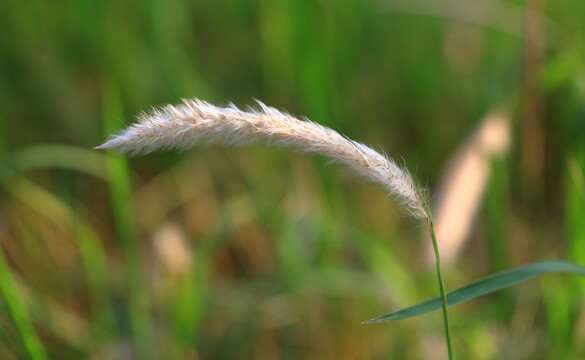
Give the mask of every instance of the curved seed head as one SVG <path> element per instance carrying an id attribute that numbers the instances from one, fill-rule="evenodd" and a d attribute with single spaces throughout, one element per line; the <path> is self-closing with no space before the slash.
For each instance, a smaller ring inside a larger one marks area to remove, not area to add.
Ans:
<path id="1" fill-rule="evenodd" d="M 407 170 L 398 166 L 392 159 L 361 143 L 352 140 L 331 129 L 308 120 L 300 120 L 286 113 L 265 105 L 258 101 L 259 109 L 241 110 L 231 104 L 226 107 L 218 107 L 197 99 L 183 100 L 181 105 L 169 105 L 139 115 L 139 122 L 130 126 L 108 140 L 95 149 L 107 149 L 118 148 L 122 153 L 145 154 L 158 150 L 177 149 L 186 149 L 198 145 L 207 146 L 217 144 L 228 146 L 242 146 L 264 141 L 270 146 L 286 148 L 296 151 L 324 155 L 334 161 L 342 163 L 370 181 L 381 184 L 390 194 L 402 200 L 403 206 L 414 216 L 425 221 L 429 218 L 424 203 L 424 192 L 418 188 Z"/>

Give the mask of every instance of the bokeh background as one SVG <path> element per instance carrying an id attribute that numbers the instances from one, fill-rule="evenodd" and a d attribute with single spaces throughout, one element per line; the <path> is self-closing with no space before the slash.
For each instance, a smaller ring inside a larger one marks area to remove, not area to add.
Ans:
<path id="1" fill-rule="evenodd" d="M 384 151 L 404 165 L 432 192 L 441 224 L 447 288 L 452 289 L 496 271 L 543 259 L 568 259 L 585 265 L 585 1 L 430 0 L 76 1 L 3 0 L 0 11 L 0 359 L 412 359 L 446 357 L 440 312 L 394 323 L 362 326 L 359 322 L 438 295 L 426 228 L 412 219 L 377 186 L 358 179 L 321 159 L 257 146 L 239 149 L 203 148 L 131 158 L 94 150 L 108 135 L 132 123 L 141 110 L 195 96 L 219 105 L 253 106 L 255 99 L 333 128 Z M 455 352 L 461 359 L 585 359 L 585 281 L 565 275 L 550 275 L 450 309 Z"/>

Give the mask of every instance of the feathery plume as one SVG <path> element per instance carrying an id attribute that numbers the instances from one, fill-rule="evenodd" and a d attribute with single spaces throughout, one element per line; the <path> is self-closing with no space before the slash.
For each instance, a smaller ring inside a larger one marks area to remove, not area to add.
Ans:
<path id="1" fill-rule="evenodd" d="M 106 149 L 119 148 L 121 153 L 129 153 L 133 155 L 146 154 L 157 150 L 178 149 L 185 149 L 198 145 L 207 145 L 242 146 L 264 141 L 270 146 L 289 148 L 296 151 L 323 155 L 344 164 L 372 182 L 381 184 L 389 193 L 401 199 L 405 208 L 417 218 L 427 221 L 429 216 L 425 208 L 422 190 L 417 187 L 408 171 L 399 167 L 393 160 L 363 144 L 352 140 L 331 129 L 308 120 L 301 120 L 266 105 L 258 100 L 259 110 L 242 111 L 232 104 L 224 108 L 218 107 L 197 99 L 189 100 L 184 99 L 181 105 L 168 105 L 140 115 L 138 123 L 132 125 L 110 139 L 95 149 Z"/>

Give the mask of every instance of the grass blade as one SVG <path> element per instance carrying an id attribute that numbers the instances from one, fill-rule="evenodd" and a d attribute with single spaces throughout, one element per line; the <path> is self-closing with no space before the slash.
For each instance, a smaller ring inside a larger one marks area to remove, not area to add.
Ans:
<path id="1" fill-rule="evenodd" d="M 449 307 L 496 291 L 536 277 L 545 274 L 557 272 L 568 272 L 580 275 L 585 277 L 585 267 L 570 262 L 557 260 L 537 262 L 513 269 L 497 273 L 474 282 L 451 292 L 447 294 L 447 300 Z M 386 314 L 377 317 L 364 322 L 366 324 L 370 324 L 404 319 L 439 310 L 441 309 L 441 297 L 436 297 L 424 302 Z"/>
<path id="2" fill-rule="evenodd" d="M 82 147 L 69 145 L 57 144 L 41 144 L 19 149 L 7 155 L 0 158 L 0 181 L 4 181 L 18 174 L 41 168 L 59 169 L 63 169 L 75 171 L 102 179 L 107 180 L 106 171 L 105 156 Z"/>
<path id="3" fill-rule="evenodd" d="M 48 358 L 43 345 L 37 334 L 33 324 L 16 291 L 13 285 L 12 277 L 7 263 L 2 252 L 0 252 L 0 298 L 3 298 L 5 304 L 19 332 L 25 351 L 29 359 L 36 360 L 44 360 Z"/>

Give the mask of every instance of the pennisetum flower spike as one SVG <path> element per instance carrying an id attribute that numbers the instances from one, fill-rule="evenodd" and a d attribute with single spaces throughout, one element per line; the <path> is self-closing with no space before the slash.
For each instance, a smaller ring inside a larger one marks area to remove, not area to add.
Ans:
<path id="1" fill-rule="evenodd" d="M 222 108 L 197 99 L 183 101 L 181 105 L 170 105 L 139 115 L 139 122 L 114 135 L 106 142 L 95 149 L 108 149 L 117 148 L 123 153 L 129 153 L 133 155 L 146 154 L 157 150 L 176 149 L 185 149 L 198 145 L 246 146 L 263 140 L 269 146 L 289 148 L 295 151 L 319 154 L 346 165 L 367 179 L 380 184 L 391 194 L 400 199 L 407 210 L 419 219 L 426 220 L 429 216 L 424 205 L 423 192 L 415 184 L 408 171 L 398 166 L 393 160 L 363 144 L 349 139 L 333 130 L 308 120 L 301 120 L 258 101 L 259 110 L 242 111 L 233 105 Z"/>

